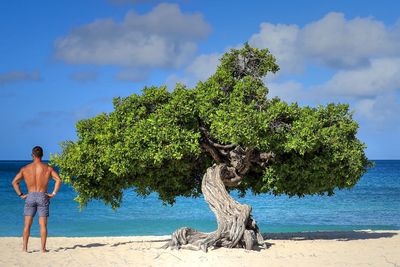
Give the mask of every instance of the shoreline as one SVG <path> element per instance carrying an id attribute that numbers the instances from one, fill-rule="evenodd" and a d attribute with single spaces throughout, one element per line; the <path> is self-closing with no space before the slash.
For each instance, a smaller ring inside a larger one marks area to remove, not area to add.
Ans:
<path id="1" fill-rule="evenodd" d="M 375 231 L 400 231 L 400 226 L 386 226 L 382 228 L 380 227 L 375 227 L 371 228 L 367 227 L 363 228 L 331 228 L 333 229 L 325 228 L 320 229 L 316 228 L 307 229 L 285 230 L 280 230 L 263 231 L 261 230 L 262 235 L 270 237 L 283 236 L 305 233 L 330 233 L 334 232 L 339 233 L 344 233 L 366 231 L 374 232 Z M 55 238 L 93 238 L 116 237 L 152 237 L 169 236 L 179 227 L 172 229 L 166 233 L 155 234 L 143 233 L 125 234 L 93 235 L 76 235 L 72 234 L 62 235 L 54 235 L 52 232 L 53 225 L 49 225 L 49 233 L 48 237 Z M 39 228 L 38 222 L 34 220 L 33 224 L 34 224 L 31 230 L 31 237 L 40 237 Z M 2 236 L 0 232 L 0 238 L 16 237 L 20 237 L 22 234 L 23 224 L 17 229 L 19 230 L 17 234 L 9 235 L 3 235 Z M 194 227 L 194 228 L 204 232 L 208 232 L 207 230 L 201 229 Z M 186 227 L 192 227 L 191 225 Z M 213 229 L 216 229 L 216 225 Z"/>
<path id="2" fill-rule="evenodd" d="M 184 249 L 178 250 L 160 249 L 169 239 L 171 235 L 153 236 L 95 237 L 49 237 L 47 243 L 48 254 L 39 253 L 40 243 L 40 238 L 30 237 L 28 253 L 22 253 L 22 239 L 18 237 L 0 237 L 0 266 L 72 266 L 218 266 L 222 264 L 233 266 L 361 266 L 393 266 L 400 265 L 400 230 L 358 230 L 356 231 L 324 231 L 285 233 L 268 233 L 264 234 L 266 244 L 268 248 L 257 251 L 247 251 L 243 249 L 228 249 L 224 248 L 210 249 L 208 253 Z"/>
<path id="3" fill-rule="evenodd" d="M 279 240 L 301 238 L 310 239 L 323 239 L 327 238 L 330 239 L 336 237 L 350 236 L 354 237 L 360 235 L 374 235 L 374 233 L 396 233 L 400 235 L 400 229 L 394 228 L 396 229 L 365 229 L 343 230 L 314 230 L 279 232 L 263 232 L 262 235 L 265 239 L 277 239 Z M 85 236 L 55 236 L 49 235 L 48 238 L 94 238 L 132 238 L 136 239 L 141 238 L 147 239 L 158 238 L 163 238 L 170 239 L 172 232 L 171 234 L 151 235 L 119 235 Z M 22 236 L 0 236 L 0 240 L 4 238 L 19 238 Z M 31 234 L 30 238 L 39 238 L 40 236 Z"/>

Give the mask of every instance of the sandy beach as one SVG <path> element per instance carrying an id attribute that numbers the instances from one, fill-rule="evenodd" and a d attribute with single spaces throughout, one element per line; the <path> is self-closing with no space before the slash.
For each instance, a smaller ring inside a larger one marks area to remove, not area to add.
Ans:
<path id="1" fill-rule="evenodd" d="M 99 237 L 90 238 L 84 237 L 75 238 L 59 237 L 48 237 L 48 244 L 49 252 L 45 254 L 39 253 L 40 243 L 40 238 L 30 238 L 29 253 L 22 253 L 21 248 L 22 238 L 10 237 L 0 238 L 0 266 L 139 266 L 400 266 L 400 231 L 345 231 L 343 232 L 313 232 L 265 234 L 268 248 L 257 251 L 248 251 L 241 249 L 232 249 L 218 248 L 205 253 L 201 251 L 160 249 L 170 236 Z"/>

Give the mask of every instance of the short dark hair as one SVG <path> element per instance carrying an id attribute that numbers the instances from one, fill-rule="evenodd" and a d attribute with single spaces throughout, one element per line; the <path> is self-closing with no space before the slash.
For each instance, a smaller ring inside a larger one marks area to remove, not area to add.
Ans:
<path id="1" fill-rule="evenodd" d="M 42 158 L 43 156 L 43 149 L 39 146 L 35 146 L 32 150 L 32 154 L 36 157 L 38 158 Z"/>

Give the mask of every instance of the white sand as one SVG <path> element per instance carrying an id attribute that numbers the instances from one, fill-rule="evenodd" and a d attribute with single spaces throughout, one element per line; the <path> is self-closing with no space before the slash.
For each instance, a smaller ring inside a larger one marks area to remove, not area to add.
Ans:
<path id="1" fill-rule="evenodd" d="M 29 253 L 22 252 L 22 239 L 13 237 L 0 238 L 0 266 L 120 266 L 218 266 L 222 267 L 241 266 L 368 266 L 400 266 L 400 231 L 354 231 L 352 232 L 320 232 L 285 234 L 269 234 L 266 241 L 270 248 L 259 251 L 248 251 L 241 249 L 227 249 L 223 248 L 211 250 L 207 253 L 201 251 L 160 249 L 170 236 L 120 237 L 74 238 L 56 237 L 47 239 L 49 252 L 45 254 L 39 253 L 40 243 L 40 238 L 31 238 L 29 244 Z"/>

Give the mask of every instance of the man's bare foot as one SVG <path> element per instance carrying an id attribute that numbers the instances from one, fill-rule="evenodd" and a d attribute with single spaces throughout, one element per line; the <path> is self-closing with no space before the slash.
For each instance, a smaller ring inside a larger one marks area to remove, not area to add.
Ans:
<path id="1" fill-rule="evenodd" d="M 23 249 L 22 252 L 28 252 L 27 249 Z"/>
<path id="2" fill-rule="evenodd" d="M 46 249 L 43 250 L 42 248 L 41 252 L 43 253 L 47 253 L 49 251 Z"/>

